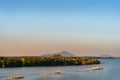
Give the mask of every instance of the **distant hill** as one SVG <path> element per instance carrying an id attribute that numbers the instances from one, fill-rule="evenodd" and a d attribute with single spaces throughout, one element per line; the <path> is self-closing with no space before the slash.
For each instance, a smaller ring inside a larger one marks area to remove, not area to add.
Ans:
<path id="1" fill-rule="evenodd" d="M 71 53 L 66 51 L 61 51 L 63 52 L 54 53 L 46 54 L 41 56 L 49 57 L 47 56 L 53 56 L 55 54 L 60 54 L 61 56 L 68 57 L 72 57 L 76 56 Z"/>
<path id="2" fill-rule="evenodd" d="M 112 56 L 108 54 L 104 54 L 99 57 L 112 57 Z"/>

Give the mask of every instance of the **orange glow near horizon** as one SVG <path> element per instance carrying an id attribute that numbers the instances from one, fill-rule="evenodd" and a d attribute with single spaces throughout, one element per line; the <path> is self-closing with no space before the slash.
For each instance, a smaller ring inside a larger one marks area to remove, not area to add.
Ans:
<path id="1" fill-rule="evenodd" d="M 14 39 L 8 39 L 8 40 L 1 42 L 0 43 L 1 44 L 0 47 L 0 55 L 3 56 L 38 56 L 49 53 L 53 53 L 57 52 L 66 51 L 73 53 L 74 55 L 83 56 L 98 56 L 104 54 L 108 54 L 113 55 L 114 52 L 114 55 L 118 56 L 120 51 L 118 47 L 120 46 L 118 45 L 117 47 L 115 43 L 114 44 L 105 42 L 104 43 L 102 42 L 96 41 L 98 42 L 90 42 L 89 40 L 87 41 L 82 41 L 82 40 L 75 42 L 75 41 L 73 42 L 69 40 L 70 41 L 66 40 L 62 41 L 50 40 L 50 39 L 47 41 L 43 40 L 39 41 L 41 40 L 30 40 L 26 41 L 28 40 Z"/>

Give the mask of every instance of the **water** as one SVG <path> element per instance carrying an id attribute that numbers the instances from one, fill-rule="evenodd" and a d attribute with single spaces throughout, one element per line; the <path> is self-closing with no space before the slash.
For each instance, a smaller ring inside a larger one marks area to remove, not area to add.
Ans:
<path id="1" fill-rule="evenodd" d="M 89 71 L 84 71 L 84 69 L 90 68 L 94 66 L 97 66 L 95 65 L 79 66 L 67 66 L 51 67 L 30 67 L 14 68 L 0 68 L 0 80 L 5 80 L 6 77 L 10 75 L 20 74 L 24 75 L 25 78 L 20 80 L 120 80 L 120 59 L 107 59 L 105 60 L 101 59 L 100 61 L 103 63 L 99 64 L 105 68 L 103 70 Z M 61 71 L 61 74 L 55 74 L 56 71 Z"/>

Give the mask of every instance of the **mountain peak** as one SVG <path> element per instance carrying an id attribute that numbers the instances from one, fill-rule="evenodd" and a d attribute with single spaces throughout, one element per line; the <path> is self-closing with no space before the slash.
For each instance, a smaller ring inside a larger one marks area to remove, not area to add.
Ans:
<path id="1" fill-rule="evenodd" d="M 59 53 L 71 53 L 67 51 L 66 51 L 62 51 Z"/>
<path id="2" fill-rule="evenodd" d="M 66 51 L 62 51 L 56 54 L 61 54 L 59 55 L 67 57 L 71 57 L 75 56 L 71 53 Z"/>
<path id="3" fill-rule="evenodd" d="M 44 56 L 51 56 L 55 54 L 60 54 L 61 56 L 68 57 L 73 57 L 75 56 L 71 53 L 66 51 L 62 51 L 60 52 L 54 53 L 43 55 Z"/>

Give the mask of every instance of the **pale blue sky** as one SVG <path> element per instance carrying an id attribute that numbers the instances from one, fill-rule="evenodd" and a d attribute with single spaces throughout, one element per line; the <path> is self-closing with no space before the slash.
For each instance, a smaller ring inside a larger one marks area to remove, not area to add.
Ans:
<path id="1" fill-rule="evenodd" d="M 71 42 L 67 44 L 70 44 L 72 43 L 81 46 L 81 44 L 80 43 L 89 45 L 93 46 L 95 43 L 94 47 L 93 48 L 97 46 L 104 46 L 109 47 L 109 45 L 113 45 L 114 43 L 114 49 L 116 46 L 120 46 L 120 41 L 119 43 L 120 37 L 120 9 L 119 0 L 0 0 L 0 36 L 1 40 L 0 43 L 7 43 L 4 41 L 15 40 L 19 40 L 15 44 L 20 42 L 21 41 L 25 42 L 26 41 L 34 42 L 39 43 L 47 43 L 56 44 L 57 42 L 63 44 L 67 42 Z M 98 55 L 105 53 L 111 54 L 115 53 L 115 55 L 120 55 L 119 53 L 120 51 L 115 49 L 109 51 L 110 48 L 106 49 L 108 50 L 108 52 L 103 49 L 99 49 L 98 47 L 99 52 Z M 78 55 L 87 55 L 88 52 L 82 52 L 73 50 L 69 47 L 67 50 L 77 54 Z M 58 51 L 62 50 L 61 48 L 57 50 L 53 48 L 52 50 L 44 51 L 38 51 L 36 50 L 36 55 L 38 54 L 37 53 L 42 53 Z M 7 53 L 5 54 L 12 53 L 8 47 L 9 50 L 2 48 L 0 52 L 0 54 Z M 27 51 L 31 50 L 29 48 L 26 52 L 22 52 L 26 53 L 30 54 Z M 91 54 L 89 55 L 94 55 L 91 50 Z M 16 52 L 12 51 L 15 53 L 18 53 Z M 37 46 L 33 46 L 36 47 L 37 49 Z"/>

